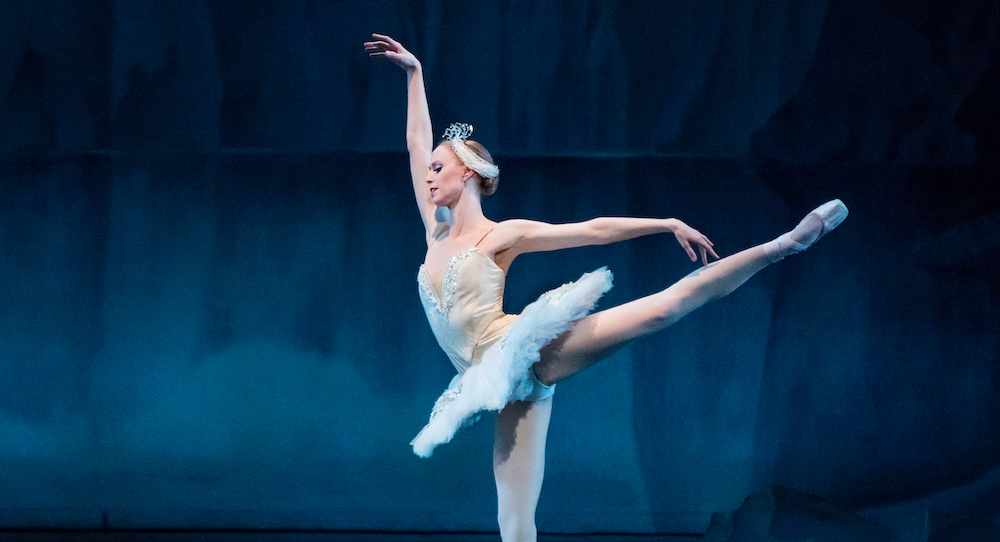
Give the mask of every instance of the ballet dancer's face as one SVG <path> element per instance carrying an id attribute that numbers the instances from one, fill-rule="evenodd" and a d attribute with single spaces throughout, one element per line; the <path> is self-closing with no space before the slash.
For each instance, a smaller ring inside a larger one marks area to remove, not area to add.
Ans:
<path id="1" fill-rule="evenodd" d="M 428 174 L 425 181 L 430 191 L 430 197 L 435 205 L 449 207 L 458 201 L 468 182 L 473 176 L 472 171 L 463 164 L 447 143 L 442 143 L 436 147 L 431 156 Z"/>

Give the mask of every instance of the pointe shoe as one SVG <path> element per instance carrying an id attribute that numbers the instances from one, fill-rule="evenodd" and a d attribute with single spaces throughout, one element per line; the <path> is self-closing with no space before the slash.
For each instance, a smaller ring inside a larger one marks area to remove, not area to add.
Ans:
<path id="1" fill-rule="evenodd" d="M 817 237 L 810 242 L 806 243 L 804 248 L 807 248 L 841 224 L 848 216 L 849 212 L 845 204 L 840 199 L 834 199 L 823 204 L 809 213 L 807 217 L 811 215 L 818 217 L 821 221 L 823 226 Z"/>
<path id="2" fill-rule="evenodd" d="M 793 230 L 782 235 L 770 243 L 765 245 L 765 250 L 771 258 L 772 262 L 778 261 L 788 255 L 797 253 L 805 250 L 838 226 L 845 220 L 849 213 L 845 204 L 840 199 L 834 199 L 823 204 L 807 214 Z M 815 222 L 816 218 L 820 222 L 818 230 Z"/>

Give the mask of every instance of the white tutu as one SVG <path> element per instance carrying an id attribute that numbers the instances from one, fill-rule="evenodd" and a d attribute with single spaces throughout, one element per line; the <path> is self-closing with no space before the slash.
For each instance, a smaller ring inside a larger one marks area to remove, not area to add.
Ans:
<path id="1" fill-rule="evenodd" d="M 474 422 L 478 413 L 487 410 L 500 411 L 510 402 L 526 399 L 537 386 L 530 367 L 540 359 L 539 351 L 567 329 L 571 323 L 592 311 L 600 297 L 612 287 L 612 273 L 604 267 L 593 272 L 585 274 L 578 280 L 545 293 L 537 300 L 526 307 L 501 340 L 483 354 L 481 363 L 472 366 L 454 379 L 449 387 L 436 402 L 429 422 L 411 443 L 415 454 L 421 457 L 430 457 L 437 445 L 448 443 L 462 426 Z"/>

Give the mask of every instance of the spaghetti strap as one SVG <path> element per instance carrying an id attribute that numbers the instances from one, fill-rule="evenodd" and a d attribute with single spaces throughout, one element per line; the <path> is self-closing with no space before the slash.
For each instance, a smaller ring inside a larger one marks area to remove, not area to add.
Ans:
<path id="1" fill-rule="evenodd" d="M 478 247 L 479 245 L 485 238 L 487 236 L 492 232 L 494 228 L 490 228 L 490 230 L 486 232 L 474 246 L 474 247 Z"/>

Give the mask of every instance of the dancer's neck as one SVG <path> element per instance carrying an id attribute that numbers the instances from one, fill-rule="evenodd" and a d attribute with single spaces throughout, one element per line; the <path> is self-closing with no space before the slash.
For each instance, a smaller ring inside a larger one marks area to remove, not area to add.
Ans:
<path id="1" fill-rule="evenodd" d="M 460 237 L 463 233 L 481 229 L 485 223 L 491 222 L 485 217 L 478 199 L 470 195 L 467 195 L 452 207 L 437 207 L 436 217 L 440 225 L 445 227 L 451 237 Z"/>

